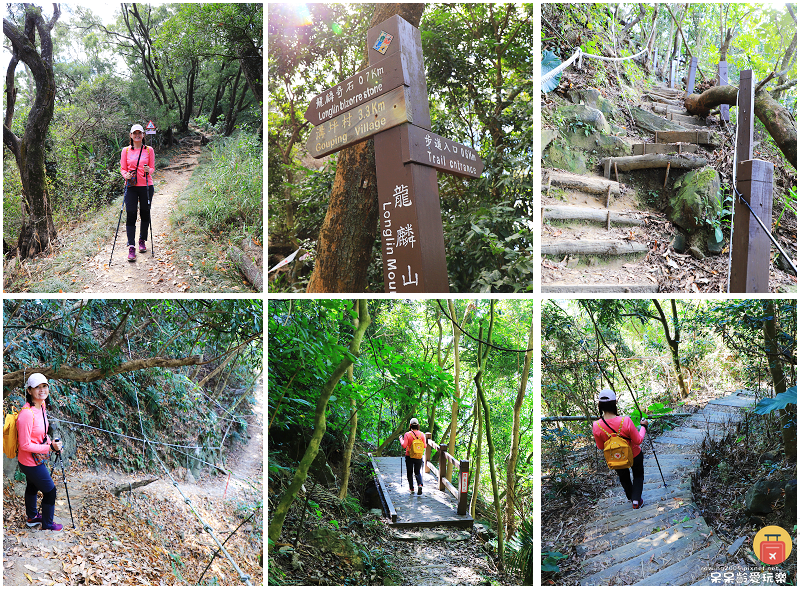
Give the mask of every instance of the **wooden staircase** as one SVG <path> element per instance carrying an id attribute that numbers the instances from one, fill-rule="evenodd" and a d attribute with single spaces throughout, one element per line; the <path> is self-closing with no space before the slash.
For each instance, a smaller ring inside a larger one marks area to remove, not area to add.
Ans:
<path id="1" fill-rule="evenodd" d="M 662 435 L 655 441 L 657 456 L 667 487 L 665 488 L 649 442 L 643 445 L 645 478 L 642 509 L 634 510 L 618 484 L 595 507 L 597 519 L 586 526 L 584 542 L 580 549 L 585 552 L 586 559 L 581 563 L 585 577 L 580 581 L 581 585 L 619 586 L 624 585 L 656 586 L 663 585 L 711 585 L 711 574 L 723 562 L 722 544 L 706 523 L 692 497 L 690 476 L 699 464 L 699 446 L 705 438 L 720 439 L 743 417 L 739 410 L 752 407 L 756 401 L 748 392 L 740 391 L 708 403 L 704 409 L 685 421 L 680 427 Z"/>

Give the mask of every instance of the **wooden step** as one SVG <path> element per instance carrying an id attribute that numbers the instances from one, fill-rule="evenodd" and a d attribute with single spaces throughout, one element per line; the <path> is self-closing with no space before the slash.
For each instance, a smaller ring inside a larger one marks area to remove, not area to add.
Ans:
<path id="1" fill-rule="evenodd" d="M 684 100 L 677 98 L 666 98 L 657 94 L 649 92 L 645 92 L 642 96 L 643 99 L 648 99 L 661 104 L 669 105 L 677 107 L 682 107 L 684 104 Z"/>
<path id="2" fill-rule="evenodd" d="M 715 563 L 722 546 L 716 537 L 712 537 L 708 547 L 690 555 L 653 575 L 637 582 L 632 585 L 645 586 L 676 585 L 687 585 L 702 577 L 710 564 Z"/>
<path id="3" fill-rule="evenodd" d="M 603 527 L 603 530 L 611 530 L 639 522 L 646 519 L 655 517 L 670 511 L 679 509 L 687 506 L 691 502 L 677 502 L 669 503 L 663 502 L 649 503 L 645 500 L 644 506 L 638 509 L 634 509 L 630 504 L 628 510 L 607 514 L 598 512 L 598 516 L 602 516 L 602 520 L 598 521 L 598 526 Z"/>
<path id="4" fill-rule="evenodd" d="M 552 283 L 541 285 L 541 292 L 544 293 L 614 293 L 658 293 L 658 284 L 621 284 L 617 285 L 607 284 L 593 284 L 589 285 L 581 284 L 571 284 Z"/>
<path id="5" fill-rule="evenodd" d="M 664 502 L 673 497 L 686 498 L 688 493 L 690 501 L 691 489 L 690 482 L 686 481 L 669 487 L 665 489 L 660 481 L 658 485 L 652 483 L 643 485 L 642 497 L 646 503 Z M 611 510 L 622 505 L 631 510 L 631 505 L 624 495 L 621 486 L 617 485 L 614 494 L 609 497 L 601 498 L 596 505 L 594 509 L 601 510 Z"/>
<path id="6" fill-rule="evenodd" d="M 734 409 L 755 407 L 755 399 L 749 399 L 742 396 L 729 396 L 727 397 L 712 401 L 707 404 L 707 407 L 712 406 L 716 409 L 723 408 L 730 408 Z"/>
<path id="7" fill-rule="evenodd" d="M 541 254 L 555 256 L 574 255 L 583 256 L 598 255 L 619 256 L 641 254 L 649 252 L 650 248 L 645 244 L 623 240 L 560 240 L 551 242 L 541 242 Z"/>
<path id="8" fill-rule="evenodd" d="M 683 446 L 691 446 L 698 445 L 703 441 L 689 438 L 685 438 L 673 437 L 664 436 L 659 438 L 659 443 L 665 444 L 669 444 Z"/>
<path id="9" fill-rule="evenodd" d="M 696 506 L 689 505 L 659 513 L 651 517 L 639 520 L 629 525 L 611 529 L 598 536 L 593 530 L 594 536 L 588 534 L 583 543 L 599 544 L 606 542 L 615 546 L 620 546 L 652 533 L 654 528 L 665 528 L 671 525 L 671 521 L 676 518 L 680 519 L 686 516 L 695 517 Z"/>
<path id="10" fill-rule="evenodd" d="M 645 103 L 640 106 L 643 108 L 651 108 L 656 114 L 665 115 L 670 113 L 683 116 L 691 116 L 691 114 L 684 108 L 672 105 L 655 103 Z"/>
<path id="11" fill-rule="evenodd" d="M 718 145 L 718 140 L 711 131 L 698 131 L 659 131 L 655 132 L 655 143 L 675 143 L 679 142 L 706 145 Z"/>
<path id="12" fill-rule="evenodd" d="M 542 220 L 580 220 L 598 223 L 607 224 L 608 222 L 619 225 L 629 225 L 640 226 L 644 224 L 644 220 L 638 212 L 628 211 L 612 211 L 605 209 L 568 206 L 542 206 Z"/>
<path id="13" fill-rule="evenodd" d="M 688 116 L 679 114 L 672 112 L 670 112 L 665 115 L 665 119 L 679 124 L 684 127 L 695 127 L 699 128 L 708 127 L 707 123 L 698 117 L 688 115 Z"/>
<path id="14" fill-rule="evenodd" d="M 612 579 L 621 574 L 626 577 L 640 578 L 642 571 L 658 566 L 662 560 L 703 541 L 709 530 L 703 521 L 704 531 L 695 526 L 685 530 L 676 527 L 649 536 L 606 553 L 607 559 L 612 560 L 605 569 L 585 578 L 580 581 L 580 585 L 599 585 L 606 586 L 613 585 Z M 645 550 L 623 561 L 619 561 L 619 553 L 623 551 L 640 551 Z"/>
<path id="15" fill-rule="evenodd" d="M 612 170 L 627 171 L 642 169 L 665 168 L 669 167 L 673 169 L 693 169 L 702 167 L 707 165 L 707 160 L 702 157 L 683 154 L 649 154 L 637 156 L 611 157 L 603 158 L 601 162 L 604 168 L 604 173 L 608 179 Z"/>
<path id="16" fill-rule="evenodd" d="M 674 121 L 670 121 L 649 111 L 636 107 L 631 107 L 630 112 L 637 127 L 652 133 L 656 131 L 687 131 L 686 127 Z"/>
<path id="17" fill-rule="evenodd" d="M 643 144 L 634 144 L 632 147 L 634 156 L 650 154 L 681 153 L 696 153 L 699 148 L 698 144 L 684 143 L 676 143 L 672 144 L 660 143 L 645 143 Z"/>
<path id="18" fill-rule="evenodd" d="M 653 491 L 643 491 L 642 496 L 646 509 L 649 505 L 658 504 L 664 506 L 669 509 L 677 508 L 688 503 L 692 502 L 691 491 L 688 488 L 684 489 L 679 489 L 678 493 L 666 494 Z M 627 513 L 633 510 L 631 502 L 626 499 L 623 494 L 614 498 L 615 502 L 602 507 L 595 507 L 592 511 L 604 517 Z"/>
<path id="19" fill-rule="evenodd" d="M 545 174 L 542 181 L 543 186 L 551 186 L 569 188 L 593 194 L 598 194 L 605 195 L 610 194 L 615 196 L 619 196 L 623 194 L 624 190 L 620 183 L 603 178 L 586 176 L 567 172 L 552 170 L 548 170 Z"/>

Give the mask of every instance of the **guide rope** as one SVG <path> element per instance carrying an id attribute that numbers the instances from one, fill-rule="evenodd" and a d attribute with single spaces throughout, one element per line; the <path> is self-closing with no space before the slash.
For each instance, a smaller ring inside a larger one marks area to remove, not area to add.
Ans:
<path id="1" fill-rule="evenodd" d="M 612 58 L 586 53 L 579 47 L 578 47 L 570 58 L 551 71 L 541 76 L 541 83 L 545 83 L 554 77 L 559 74 L 577 60 L 580 59 L 579 68 L 582 66 L 582 58 L 584 57 L 610 62 L 620 62 L 625 60 L 636 59 L 647 52 L 647 47 L 635 55 L 624 57 Z"/>
<path id="2" fill-rule="evenodd" d="M 504 352 L 526 353 L 535 349 L 511 349 L 494 345 L 488 342 L 479 339 L 473 336 L 461 328 L 456 321 L 451 318 L 445 310 L 441 303 L 441 301 L 437 299 L 437 303 L 442 312 L 449 321 L 461 332 L 473 340 L 479 343 Z"/>

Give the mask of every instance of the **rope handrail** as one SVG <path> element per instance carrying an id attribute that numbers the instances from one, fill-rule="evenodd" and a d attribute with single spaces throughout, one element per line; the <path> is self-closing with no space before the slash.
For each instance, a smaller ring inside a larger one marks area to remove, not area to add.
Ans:
<path id="1" fill-rule="evenodd" d="M 205 447 L 194 445 L 178 445 L 160 442 L 154 442 L 144 439 L 127 435 L 81 423 L 73 422 L 68 420 L 56 418 L 49 418 L 53 422 L 59 422 L 91 429 L 115 435 L 116 436 L 130 439 L 142 442 L 150 442 L 150 444 L 165 446 L 173 448 L 183 448 L 197 450 L 203 449 L 208 450 L 218 450 L 222 447 Z"/>
<path id="2" fill-rule="evenodd" d="M 578 47 L 569 59 L 558 66 L 546 74 L 542 75 L 541 79 L 541 83 L 545 83 L 554 77 L 559 74 L 577 60 L 586 57 L 603 61 L 614 62 L 619 62 L 637 58 L 647 52 L 647 48 L 632 56 L 612 58 L 586 53 L 579 47 Z"/>

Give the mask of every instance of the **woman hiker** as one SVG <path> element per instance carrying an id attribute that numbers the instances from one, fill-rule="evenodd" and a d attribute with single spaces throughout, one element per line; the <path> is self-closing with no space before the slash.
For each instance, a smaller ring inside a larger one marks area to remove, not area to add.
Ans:
<path id="1" fill-rule="evenodd" d="M 597 447 L 602 450 L 607 440 L 616 433 L 628 441 L 633 453 L 633 466 L 629 469 L 615 469 L 628 500 L 632 502 L 633 508 L 638 509 L 644 505 L 642 494 L 644 479 L 643 454 L 640 447 L 646 433 L 645 427 L 648 423 L 647 420 L 641 420 L 641 427 L 638 431 L 629 416 L 618 416 L 616 393 L 610 389 L 603 389 L 598 396 L 598 407 L 601 415 L 601 419 L 593 423 L 592 430 Z M 634 476 L 631 481 L 631 469 Z"/>
<path id="2" fill-rule="evenodd" d="M 51 451 L 58 452 L 62 449 L 63 443 L 51 441 L 47 433 L 49 422 L 47 418 L 45 401 L 49 394 L 49 385 L 46 378 L 41 373 L 34 373 L 28 378 L 26 388 L 26 403 L 20 411 L 16 422 L 19 449 L 18 458 L 20 469 L 26 477 L 25 504 L 28 528 L 41 524 L 41 530 L 61 531 L 63 525 L 53 522 L 56 497 L 56 487 L 46 466 L 46 461 Z M 40 513 L 37 509 L 37 495 L 40 490 L 43 494 Z"/>
<path id="3" fill-rule="evenodd" d="M 399 439 L 402 447 L 405 451 L 406 470 L 410 493 L 414 492 L 413 476 L 415 476 L 419 487 L 417 492 L 418 496 L 422 494 L 423 482 L 421 472 L 422 465 L 424 460 L 424 445 L 426 441 L 426 435 L 419 431 L 419 421 L 415 418 L 410 419 L 410 430 Z M 414 440 L 422 441 L 422 456 L 418 458 L 411 458 L 415 454 L 412 447 Z"/>
<path id="4" fill-rule="evenodd" d="M 154 192 L 153 178 L 155 158 L 153 149 L 146 145 L 143 127 L 137 123 L 130 128 L 130 145 L 122 149 L 120 168 L 122 176 L 128 181 L 125 197 L 126 219 L 126 228 L 129 250 L 128 261 L 136 261 L 136 249 L 135 236 L 137 212 L 137 205 L 141 213 L 141 225 L 138 246 L 139 252 L 143 253 L 147 251 L 146 242 L 150 220 L 150 208 Z"/>

